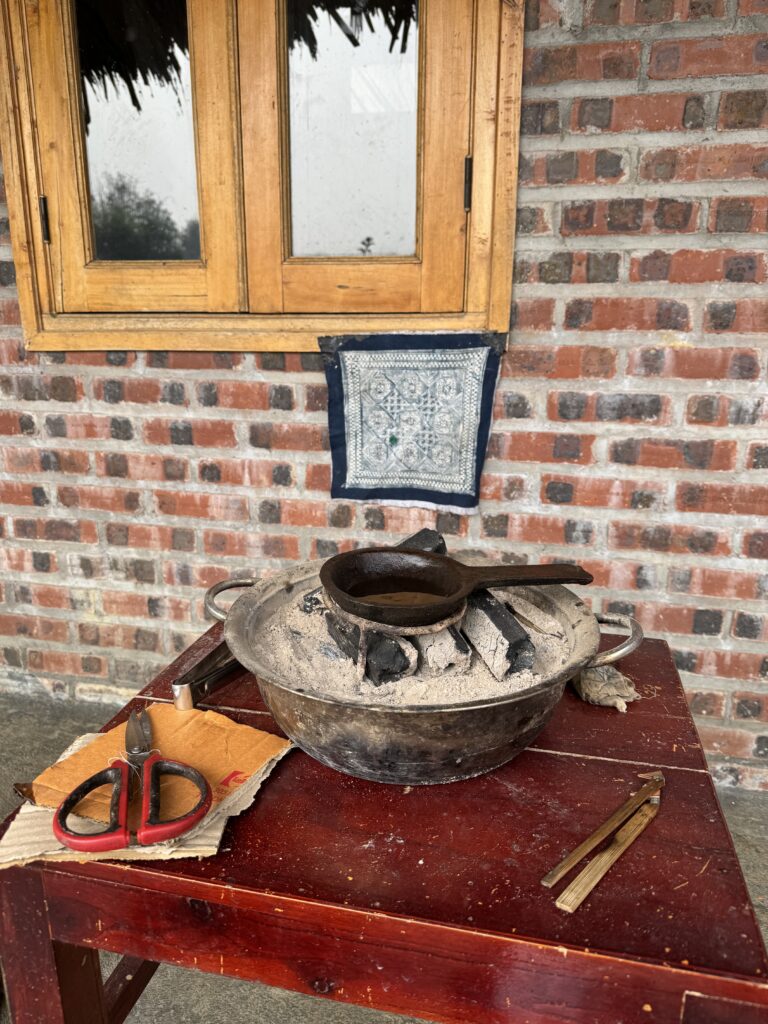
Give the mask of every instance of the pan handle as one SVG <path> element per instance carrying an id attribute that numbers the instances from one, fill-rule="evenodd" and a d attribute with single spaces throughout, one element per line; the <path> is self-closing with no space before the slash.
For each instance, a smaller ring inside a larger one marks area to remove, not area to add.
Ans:
<path id="1" fill-rule="evenodd" d="M 204 611 L 210 617 L 222 622 L 226 620 L 227 612 L 217 605 L 215 599 L 222 592 L 231 589 L 251 587 L 262 581 L 258 578 L 252 577 L 226 579 L 211 586 L 206 592 L 204 600 Z"/>
<path id="2" fill-rule="evenodd" d="M 596 613 L 595 617 L 600 624 L 620 626 L 630 631 L 630 636 L 611 649 L 598 653 L 584 668 L 591 668 L 598 667 L 614 663 L 623 657 L 633 652 L 640 644 L 644 637 L 644 632 L 639 622 L 632 617 L 616 613 Z"/>

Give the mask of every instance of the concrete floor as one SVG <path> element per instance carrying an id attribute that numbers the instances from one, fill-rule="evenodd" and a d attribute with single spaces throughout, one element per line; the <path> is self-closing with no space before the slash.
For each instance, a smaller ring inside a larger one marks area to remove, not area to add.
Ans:
<path id="1" fill-rule="evenodd" d="M 255 1020 L 262 1024 L 382 1024 L 416 1024 L 415 1019 L 329 1003 L 277 989 L 162 966 L 128 1018 L 129 1024 L 251 1024 Z M 109 709 L 102 705 L 72 704 L 0 693 L 0 749 L 4 753 L 0 767 L 0 820 L 17 804 L 11 787 L 13 782 L 31 780 L 78 735 L 98 729 L 109 716 Z M 725 788 L 719 793 L 763 932 L 768 942 L 768 795 Z M 0 1024 L 10 1024 L 6 1006 L 0 1007 Z M 107 972 L 116 958 L 104 957 L 104 965 Z"/>

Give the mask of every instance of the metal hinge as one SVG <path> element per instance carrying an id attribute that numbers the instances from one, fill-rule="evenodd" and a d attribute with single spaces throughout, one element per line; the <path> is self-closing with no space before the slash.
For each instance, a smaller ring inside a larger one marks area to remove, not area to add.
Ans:
<path id="1" fill-rule="evenodd" d="M 472 201 L 473 160 L 473 156 L 469 155 L 465 157 L 464 174 L 464 206 L 465 212 L 470 212 Z"/>
<path id="2" fill-rule="evenodd" d="M 41 223 L 42 238 L 44 243 L 51 243 L 47 197 L 44 195 L 39 195 L 39 211 Z"/>

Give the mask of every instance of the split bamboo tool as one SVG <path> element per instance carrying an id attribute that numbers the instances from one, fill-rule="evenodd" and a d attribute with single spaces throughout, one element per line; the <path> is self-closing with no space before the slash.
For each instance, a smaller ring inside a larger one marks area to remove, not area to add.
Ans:
<path id="1" fill-rule="evenodd" d="M 632 795 L 610 815 L 608 819 L 572 851 L 542 879 L 542 885 L 551 888 L 561 879 L 584 857 L 615 831 L 614 835 L 609 845 L 590 860 L 580 873 L 567 887 L 556 900 L 556 907 L 570 913 L 575 911 L 621 855 L 642 832 L 657 814 L 660 804 L 660 792 L 666 781 L 661 770 L 638 776 L 648 780 L 637 793 Z"/>

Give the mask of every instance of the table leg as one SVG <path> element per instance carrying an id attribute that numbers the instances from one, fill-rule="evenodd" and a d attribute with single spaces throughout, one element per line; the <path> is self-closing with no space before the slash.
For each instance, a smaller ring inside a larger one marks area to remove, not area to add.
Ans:
<path id="1" fill-rule="evenodd" d="M 2 961 L 6 995 L 13 1024 L 107 1024 L 107 1018 L 98 954 L 95 950 L 52 941 L 49 931 L 42 881 L 38 873 L 32 869 L 14 868 L 0 873 L 0 903 L 2 907 L 0 957 Z"/>

